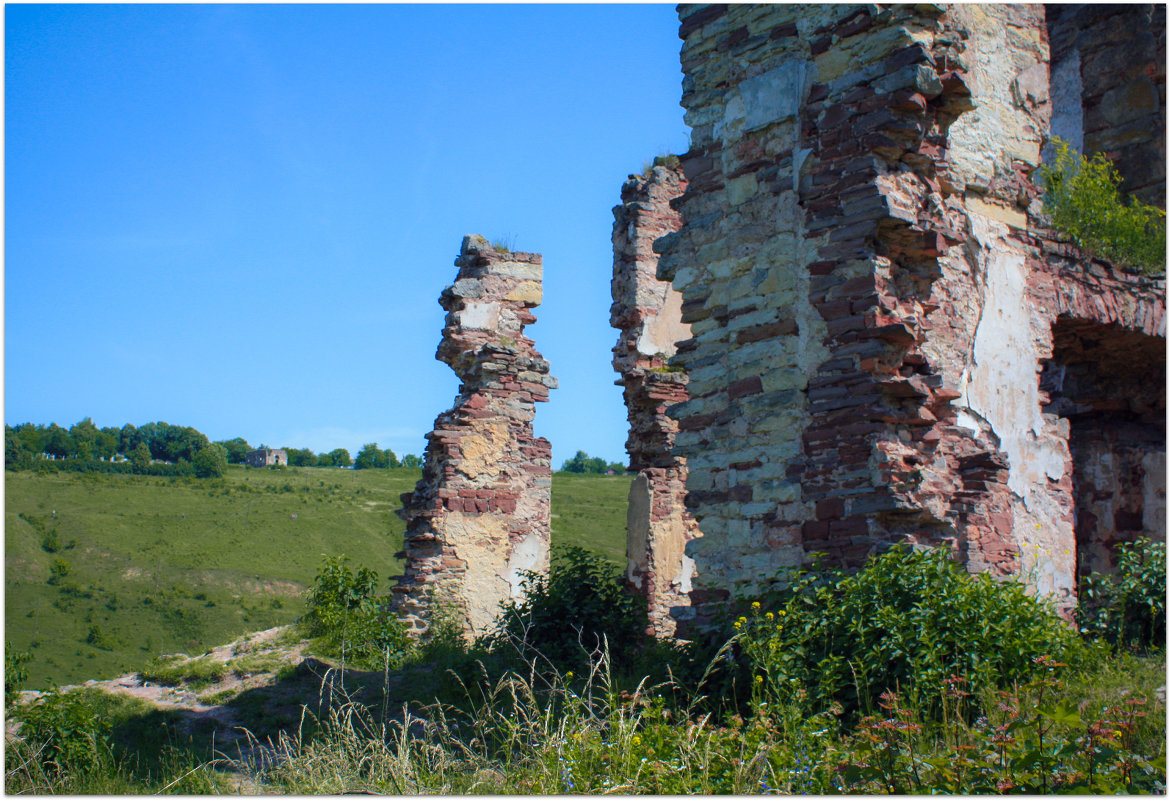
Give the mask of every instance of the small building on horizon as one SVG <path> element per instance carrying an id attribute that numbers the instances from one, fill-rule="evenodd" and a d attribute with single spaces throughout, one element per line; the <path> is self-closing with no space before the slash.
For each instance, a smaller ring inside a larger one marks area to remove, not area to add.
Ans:
<path id="1" fill-rule="evenodd" d="M 288 464 L 288 458 L 286 450 L 282 449 L 272 449 L 261 446 L 261 447 L 246 454 L 245 459 L 246 465 L 250 467 L 265 467 Z"/>

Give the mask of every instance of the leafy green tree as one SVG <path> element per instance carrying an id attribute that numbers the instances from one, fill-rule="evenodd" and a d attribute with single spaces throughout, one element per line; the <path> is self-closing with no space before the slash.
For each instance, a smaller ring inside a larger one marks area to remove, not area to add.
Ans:
<path id="1" fill-rule="evenodd" d="M 385 467 L 393 469 L 399 467 L 399 461 L 394 453 L 391 449 L 387 449 L 384 451 L 385 463 Z"/>
<path id="2" fill-rule="evenodd" d="M 119 439 L 118 451 L 129 458 L 130 455 L 138 444 L 143 441 L 137 427 L 128 423 L 121 428 Z"/>
<path id="3" fill-rule="evenodd" d="M 152 457 L 148 445 L 144 442 L 139 442 L 133 450 L 129 457 L 135 471 L 141 473 L 147 472 L 152 462 Z"/>
<path id="4" fill-rule="evenodd" d="M 118 451 L 118 446 L 120 438 L 120 429 L 113 427 L 105 427 L 100 430 L 95 438 L 94 447 L 94 455 L 99 458 L 104 459 L 111 459 Z"/>
<path id="5" fill-rule="evenodd" d="M 305 466 L 316 466 L 317 462 L 317 456 L 309 449 L 301 449 L 285 447 L 289 465 L 302 467 Z"/>
<path id="6" fill-rule="evenodd" d="M 75 447 L 72 438 L 66 430 L 54 423 L 48 429 L 48 434 L 45 446 L 45 452 L 57 458 L 65 458 L 70 455 L 75 451 Z"/>
<path id="7" fill-rule="evenodd" d="M 210 478 L 221 477 L 226 473 L 228 464 L 226 451 L 216 444 L 210 444 L 197 452 L 192 462 L 196 476 L 202 478 Z"/>
<path id="8" fill-rule="evenodd" d="M 582 473 L 586 472 L 586 464 L 589 457 L 583 450 L 578 450 L 574 457 L 564 462 L 561 471 L 575 473 Z"/>
<path id="9" fill-rule="evenodd" d="M 224 448 L 227 455 L 228 464 L 243 464 L 246 458 L 246 454 L 252 449 L 246 440 L 240 437 L 214 443 Z"/>
<path id="10" fill-rule="evenodd" d="M 69 434 L 73 441 L 75 454 L 83 459 L 92 459 L 95 455 L 95 445 L 99 430 L 93 423 L 91 418 L 87 417 L 70 427 Z"/>
<path id="11" fill-rule="evenodd" d="M 354 469 L 367 469 L 384 468 L 388 466 L 386 452 L 379 449 L 377 443 L 368 443 L 362 447 L 354 461 Z"/>
<path id="12" fill-rule="evenodd" d="M 411 454 L 405 454 L 401 461 L 401 466 L 408 468 L 418 468 L 421 464 L 421 460 L 417 455 Z"/>
<path id="13" fill-rule="evenodd" d="M 349 467 L 353 462 L 350 453 L 345 448 L 337 448 L 325 455 L 330 466 L 341 467 Z"/>
<path id="14" fill-rule="evenodd" d="M 10 468 L 27 459 L 30 454 L 15 428 L 5 425 L 5 464 Z"/>
<path id="15" fill-rule="evenodd" d="M 610 466 L 605 459 L 598 457 L 590 457 L 584 451 L 578 450 L 574 457 L 564 462 L 561 471 L 580 474 L 604 474 Z M 625 470 L 620 465 L 619 470 Z"/>

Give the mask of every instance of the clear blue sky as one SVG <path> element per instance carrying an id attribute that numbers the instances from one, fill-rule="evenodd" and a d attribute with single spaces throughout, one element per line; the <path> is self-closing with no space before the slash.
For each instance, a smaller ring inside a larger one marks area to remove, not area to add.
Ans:
<path id="1" fill-rule="evenodd" d="M 366 442 L 420 455 L 436 415 L 450 406 L 459 384 L 449 367 L 433 359 L 444 317 L 437 296 L 450 283 L 462 235 L 475 232 L 545 256 L 545 299 L 529 332 L 562 384 L 538 410 L 536 432 L 552 440 L 556 467 L 579 450 L 625 462 L 626 415 L 609 356 L 618 333 L 609 327 L 612 213 L 623 180 L 656 154 L 686 150 L 675 6 L 651 5 L 7 5 L 5 9 L 5 421 L 70 425 L 89 415 L 99 427 L 156 421 L 193 426 L 215 440 L 242 436 L 254 445 L 357 449 Z"/>

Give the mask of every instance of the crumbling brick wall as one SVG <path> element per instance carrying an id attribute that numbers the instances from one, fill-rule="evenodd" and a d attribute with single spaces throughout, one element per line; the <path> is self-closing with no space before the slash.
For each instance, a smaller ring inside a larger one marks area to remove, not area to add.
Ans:
<path id="1" fill-rule="evenodd" d="M 664 241 L 659 270 L 683 295 L 683 317 L 693 331 L 675 358 L 689 372 L 691 398 L 670 412 L 680 421 L 677 450 L 689 460 L 688 504 L 705 534 L 687 547 L 698 566 L 692 601 L 701 623 L 727 595 L 755 591 L 781 568 L 798 564 L 813 550 L 853 565 L 876 549 L 897 541 L 950 547 L 970 569 L 1021 575 L 1065 610 L 1075 601 L 1075 478 L 1068 419 L 1047 409 L 1038 376 L 1053 355 L 1058 318 L 1086 319 L 1164 338 L 1162 283 L 1114 271 L 1098 277 L 1078 255 L 1062 254 L 1039 224 L 1039 200 L 1028 176 L 1037 165 L 1050 114 L 1046 21 L 1042 6 L 680 6 L 685 118 L 692 129 L 692 149 L 682 158 L 689 188 L 677 203 L 685 225 Z"/>
<path id="2" fill-rule="evenodd" d="M 423 476 L 412 493 L 403 494 L 400 515 L 407 523 L 404 549 L 405 573 L 394 590 L 395 605 L 417 634 L 427 628 L 436 610 L 445 607 L 460 614 L 469 633 L 483 633 L 497 616 L 502 602 L 519 598 L 525 571 L 546 572 L 549 563 L 551 462 L 550 442 L 532 435 L 536 403 L 545 401 L 557 381 L 523 329 L 537 320 L 531 311 L 542 299 L 542 262 L 539 254 L 499 251 L 478 235 L 463 239 L 455 282 L 441 293 L 440 304 L 448 312 L 437 357 L 451 366 L 462 382 L 453 408 L 438 417 L 424 454 Z"/>
<path id="3" fill-rule="evenodd" d="M 687 400 L 687 374 L 668 365 L 676 350 L 676 342 L 690 337 L 690 330 L 681 320 L 681 298 L 668 282 L 657 280 L 658 257 L 653 250 L 655 240 L 680 228 L 680 216 L 669 204 L 687 187 L 681 169 L 655 164 L 646 176 L 631 176 L 621 189 L 621 204 L 614 209 L 611 325 L 621 331 L 613 352 L 613 364 L 621 377 L 630 428 L 626 446 L 630 458 L 629 469 L 636 474 L 631 486 L 628 508 L 626 577 L 629 589 L 647 600 L 651 633 L 664 638 L 676 633 L 672 609 L 679 615 L 688 606 L 694 563 L 685 553 L 686 543 L 698 535 L 698 528 L 684 507 L 687 461 L 672 450 L 679 425 L 665 413 L 668 407 Z"/>

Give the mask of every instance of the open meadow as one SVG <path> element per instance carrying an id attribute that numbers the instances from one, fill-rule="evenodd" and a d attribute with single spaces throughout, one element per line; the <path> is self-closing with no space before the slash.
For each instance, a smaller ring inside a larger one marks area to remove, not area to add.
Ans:
<path id="1" fill-rule="evenodd" d="M 250 469 L 233 465 L 222 479 L 171 478 L 108 474 L 9 472 L 5 475 L 6 640 L 18 651 L 30 651 L 29 689 L 109 677 L 137 669 L 162 653 L 199 653 L 247 633 L 291 622 L 305 612 L 304 592 L 326 556 L 347 555 L 353 563 L 376 570 L 381 580 L 400 574 L 403 563 L 393 557 L 402 547 L 404 524 L 396 515 L 400 494 L 412 490 L 421 473 L 418 469 L 364 470 L 321 468 Z M 553 497 L 553 545 L 578 545 L 622 564 L 628 478 L 555 475 Z"/>

